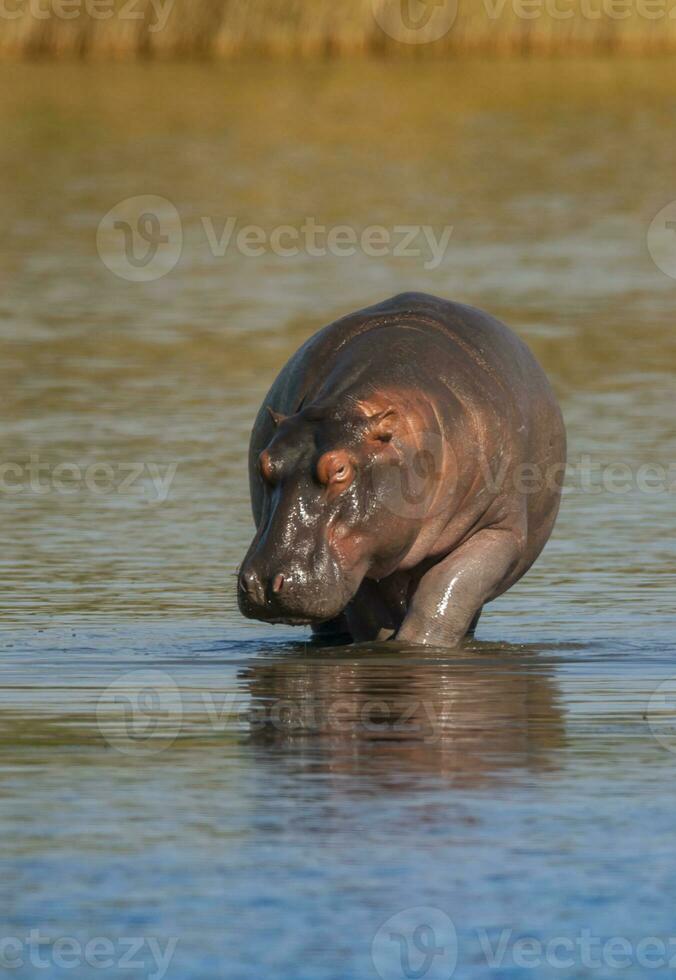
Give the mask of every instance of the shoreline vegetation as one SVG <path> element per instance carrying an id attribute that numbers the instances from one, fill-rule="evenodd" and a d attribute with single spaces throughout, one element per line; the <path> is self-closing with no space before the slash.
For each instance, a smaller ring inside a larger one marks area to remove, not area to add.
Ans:
<path id="1" fill-rule="evenodd" d="M 0 58 L 82 58 L 101 59 L 172 58 L 223 59 L 252 54 L 274 57 L 328 57 L 378 55 L 398 57 L 430 57 L 479 52 L 510 55 L 608 53 L 648 54 L 676 52 L 676 0 L 0 0 Z"/>

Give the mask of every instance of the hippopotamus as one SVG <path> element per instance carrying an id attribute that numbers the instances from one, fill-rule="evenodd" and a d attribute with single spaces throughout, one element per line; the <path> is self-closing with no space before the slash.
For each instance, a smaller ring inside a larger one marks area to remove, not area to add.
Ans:
<path id="1" fill-rule="evenodd" d="M 502 322 L 476 308 L 424 294 L 405 293 L 332 322 L 307 340 L 282 369 L 263 403 L 253 426 L 249 457 L 250 490 L 256 533 L 238 574 L 238 600 L 243 615 L 268 622 L 311 626 L 316 635 L 357 642 L 389 639 L 428 646 L 454 647 L 474 632 L 484 605 L 507 591 L 527 572 L 548 541 L 559 509 L 566 456 L 566 435 L 561 413 L 548 378 L 524 342 Z"/>

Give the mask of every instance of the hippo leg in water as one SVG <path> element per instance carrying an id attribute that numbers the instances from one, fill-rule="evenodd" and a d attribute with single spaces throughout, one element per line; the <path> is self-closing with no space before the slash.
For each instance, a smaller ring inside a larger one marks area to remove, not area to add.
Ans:
<path id="1" fill-rule="evenodd" d="M 308 340 L 284 367 L 265 400 L 252 430 L 249 464 L 252 505 L 257 531 L 239 573 L 238 596 L 243 615 L 273 623 L 310 624 L 320 635 L 347 634 L 356 641 L 393 636 L 407 642 L 454 647 L 475 628 L 484 605 L 510 588 L 536 560 L 550 536 L 558 512 L 566 454 L 566 437 L 561 414 L 545 374 L 523 342 L 503 324 L 479 310 L 422 294 L 404 294 L 330 324 Z"/>

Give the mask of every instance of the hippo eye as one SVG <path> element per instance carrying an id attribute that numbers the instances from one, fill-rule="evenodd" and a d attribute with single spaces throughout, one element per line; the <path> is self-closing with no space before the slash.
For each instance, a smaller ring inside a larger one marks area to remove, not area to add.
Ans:
<path id="1" fill-rule="evenodd" d="M 266 449 L 259 455 L 259 466 L 260 472 L 264 480 L 270 484 L 274 482 L 274 468 L 269 454 Z"/>
<path id="2" fill-rule="evenodd" d="M 320 482 L 326 486 L 335 485 L 343 485 L 350 482 L 354 474 L 352 462 L 345 452 L 340 451 L 326 453 L 319 461 L 317 465 L 317 476 Z"/>

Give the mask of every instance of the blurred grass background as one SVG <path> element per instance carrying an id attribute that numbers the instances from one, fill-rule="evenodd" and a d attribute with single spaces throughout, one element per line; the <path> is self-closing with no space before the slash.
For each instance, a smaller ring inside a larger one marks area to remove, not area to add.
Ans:
<path id="1" fill-rule="evenodd" d="M 0 5 L 0 57 L 169 58 L 227 58 L 242 54 L 313 57 L 386 53 L 415 57 L 477 51 L 509 54 L 607 52 L 654 53 L 676 51 L 676 0 L 456 0 L 431 0 L 4 0 Z M 435 41 L 425 37 L 425 31 L 433 32 L 451 2 L 456 12 L 451 29 Z M 409 5 L 409 16 L 429 25 L 411 33 L 412 43 L 406 43 L 402 4 Z"/>

